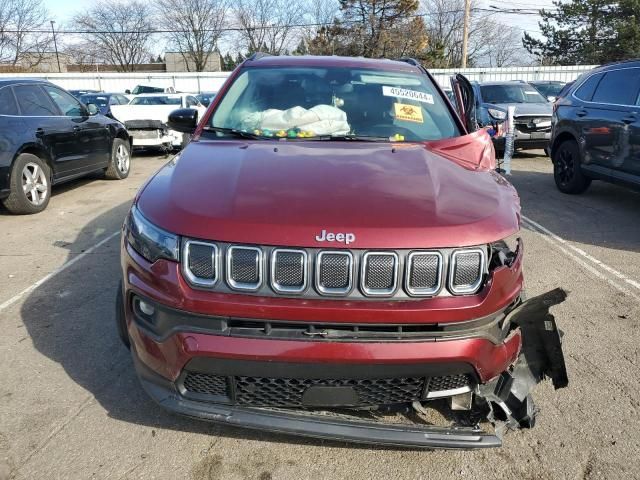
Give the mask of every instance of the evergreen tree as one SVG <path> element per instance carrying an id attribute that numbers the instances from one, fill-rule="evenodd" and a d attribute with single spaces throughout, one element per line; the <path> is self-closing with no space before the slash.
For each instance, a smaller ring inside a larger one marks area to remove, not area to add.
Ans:
<path id="1" fill-rule="evenodd" d="M 539 24 L 543 39 L 537 39 L 525 32 L 523 40 L 524 47 L 544 64 L 559 64 L 563 65 L 582 64 L 599 64 L 636 57 L 640 56 L 640 0 L 621 0 L 614 2 L 603 0 L 572 0 L 566 3 L 556 0 L 553 10 L 540 10 L 542 20 Z"/>

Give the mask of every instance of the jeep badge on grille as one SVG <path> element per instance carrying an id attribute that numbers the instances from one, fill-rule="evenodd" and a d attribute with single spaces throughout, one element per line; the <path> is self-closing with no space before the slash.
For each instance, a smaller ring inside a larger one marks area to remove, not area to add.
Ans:
<path id="1" fill-rule="evenodd" d="M 315 237 L 316 241 L 321 242 L 339 242 L 347 244 L 347 245 L 355 241 L 355 234 L 351 233 L 337 233 L 327 232 L 326 230 L 322 230 L 321 234 Z"/>

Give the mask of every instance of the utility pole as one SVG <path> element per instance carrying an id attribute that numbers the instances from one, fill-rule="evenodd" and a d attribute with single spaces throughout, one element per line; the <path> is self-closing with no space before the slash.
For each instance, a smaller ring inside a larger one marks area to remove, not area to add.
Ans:
<path id="1" fill-rule="evenodd" d="M 469 27 L 470 9 L 470 0 L 465 0 L 464 22 L 463 29 L 462 57 L 461 68 L 467 68 L 467 56 L 468 34 Z"/>
<path id="2" fill-rule="evenodd" d="M 61 73 L 61 69 L 58 52 L 56 38 L 54 26 L 55 21 L 52 20 L 50 21 L 53 35 L 53 38 L 55 51 L 59 73 Z"/>

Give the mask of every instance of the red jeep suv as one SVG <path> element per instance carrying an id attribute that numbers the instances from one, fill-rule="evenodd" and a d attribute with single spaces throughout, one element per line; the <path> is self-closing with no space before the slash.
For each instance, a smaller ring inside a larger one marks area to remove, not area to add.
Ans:
<path id="1" fill-rule="evenodd" d="M 430 75 L 416 62 L 333 57 L 278 57 L 254 55 L 235 70 L 198 123 L 197 112 L 185 108 L 171 113 L 169 128 L 194 135 L 188 146 L 145 184 L 136 197 L 123 227 L 121 259 L 123 281 L 117 297 L 117 323 L 122 340 L 131 348 L 137 373 L 147 393 L 167 410 L 212 421 L 308 436 L 412 447 L 487 447 L 499 445 L 503 427 L 533 426 L 535 411 L 529 391 L 547 375 L 558 388 L 567 383 L 558 330 L 548 307 L 565 300 L 561 289 L 524 302 L 522 294 L 523 247 L 519 239 L 520 207 L 516 190 L 496 170 L 493 145 L 485 130 L 473 131 L 473 92 L 464 76 L 453 80 L 458 113 Z M 440 422 L 437 411 L 455 409 L 456 422 Z M 490 421 L 498 433 L 486 430 Z"/>

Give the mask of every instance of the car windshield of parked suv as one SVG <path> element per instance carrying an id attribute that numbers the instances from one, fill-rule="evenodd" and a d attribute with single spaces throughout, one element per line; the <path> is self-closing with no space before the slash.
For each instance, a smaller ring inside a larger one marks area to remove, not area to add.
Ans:
<path id="1" fill-rule="evenodd" d="M 102 108 L 108 106 L 109 97 L 102 95 L 82 95 L 79 100 L 86 105 L 90 103 Z"/>
<path id="2" fill-rule="evenodd" d="M 204 130 L 214 137 L 243 133 L 261 139 L 278 138 L 301 139 L 353 139 L 389 141 L 426 141 L 453 137 L 461 134 L 452 113 L 435 86 L 426 75 L 392 71 L 330 67 L 277 67 L 273 68 L 246 68 L 234 81 L 222 99 Z"/>
<path id="3" fill-rule="evenodd" d="M 181 105 L 181 98 L 177 97 L 161 96 L 151 96 L 147 97 L 141 96 L 133 99 L 130 103 L 132 105 Z"/>
<path id="4" fill-rule="evenodd" d="M 548 103 L 548 100 L 544 97 L 533 87 L 527 84 L 506 84 L 504 85 L 484 85 L 480 87 L 482 98 L 485 103 L 499 104 L 520 103 Z"/>
<path id="5" fill-rule="evenodd" d="M 560 83 L 548 83 L 544 84 L 538 84 L 534 86 L 542 95 L 547 97 L 551 96 L 553 97 L 557 97 L 564 87 L 564 84 Z"/>

